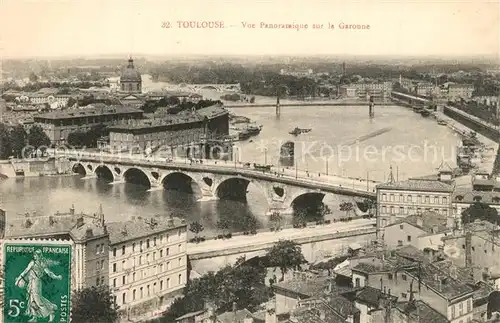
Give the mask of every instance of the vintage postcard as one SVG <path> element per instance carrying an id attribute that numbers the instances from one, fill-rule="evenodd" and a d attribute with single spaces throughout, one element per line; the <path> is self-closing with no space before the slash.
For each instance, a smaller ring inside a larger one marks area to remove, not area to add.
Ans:
<path id="1" fill-rule="evenodd" d="M 301 323 L 433 323 L 500 322 L 500 1 L 268 0 L 264 1 L 224 0 L 1 0 L 0 5 L 0 236 L 1 240 L 0 297 L 2 323 L 38 322 Z"/>

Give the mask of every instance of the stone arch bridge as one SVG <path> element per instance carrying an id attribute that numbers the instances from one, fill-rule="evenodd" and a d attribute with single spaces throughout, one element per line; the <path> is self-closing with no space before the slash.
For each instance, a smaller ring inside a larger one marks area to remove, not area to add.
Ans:
<path id="1" fill-rule="evenodd" d="M 169 188 L 190 188 L 202 198 L 199 200 L 228 199 L 246 199 L 247 186 L 251 183 L 260 188 L 268 203 L 270 212 L 281 212 L 286 213 L 291 212 L 293 204 L 299 200 L 305 203 L 317 203 L 322 201 L 325 195 L 330 193 L 365 198 L 375 198 L 375 193 L 356 189 L 350 189 L 334 183 L 316 182 L 299 178 L 283 177 L 278 177 L 274 174 L 250 169 L 240 169 L 223 166 L 198 164 L 194 165 L 187 164 L 144 161 L 129 161 L 121 159 L 104 161 L 96 157 L 70 158 L 65 167 L 69 167 L 66 171 L 78 172 L 88 177 L 105 177 L 114 183 L 134 182 L 148 186 L 150 190 Z"/>

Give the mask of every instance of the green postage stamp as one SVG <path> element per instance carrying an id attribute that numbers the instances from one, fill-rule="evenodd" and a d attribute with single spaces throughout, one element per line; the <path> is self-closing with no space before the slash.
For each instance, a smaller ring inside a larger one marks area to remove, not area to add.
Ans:
<path id="1" fill-rule="evenodd" d="M 50 241 L 46 242 L 4 242 L 3 250 L 4 256 L 4 287 L 3 322 L 8 323 L 41 322 L 70 322 L 71 309 L 70 305 L 71 287 L 71 244 L 58 243 Z"/>

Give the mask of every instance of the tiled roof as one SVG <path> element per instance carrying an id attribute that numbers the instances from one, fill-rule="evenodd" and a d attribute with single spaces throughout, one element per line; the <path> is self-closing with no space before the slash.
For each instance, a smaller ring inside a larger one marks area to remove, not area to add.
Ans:
<path id="1" fill-rule="evenodd" d="M 428 211 L 421 214 L 410 215 L 394 223 L 389 225 L 390 226 L 399 225 L 403 223 L 407 223 L 428 233 L 434 233 L 441 232 L 447 229 L 447 218 L 443 215 L 432 211 Z M 436 229 L 436 232 L 432 231 Z"/>
<path id="2" fill-rule="evenodd" d="M 409 273 L 423 284 L 432 288 L 450 300 L 473 292 L 473 289 L 465 282 L 450 276 L 449 272 L 443 272 L 439 267 L 432 264 L 420 264 L 422 265 L 404 270 Z"/>
<path id="3" fill-rule="evenodd" d="M 389 264 L 386 264 L 379 266 L 373 264 L 369 264 L 364 262 L 361 262 L 357 264 L 352 268 L 352 271 L 357 271 L 368 274 L 373 273 L 385 272 L 389 272 L 393 270 L 393 266 Z"/>
<path id="4" fill-rule="evenodd" d="M 185 221 L 174 217 L 171 224 L 168 219 L 163 219 L 159 221 L 155 219 L 149 219 L 149 220 L 142 218 L 136 218 L 132 220 L 121 222 L 117 222 L 109 223 L 107 226 L 110 238 L 110 243 L 115 244 L 148 236 L 186 226 Z"/>
<path id="5" fill-rule="evenodd" d="M 470 204 L 475 202 L 475 197 L 480 197 L 482 202 L 489 204 L 500 205 L 500 192 L 477 191 L 467 190 L 461 189 L 463 190 L 456 190 L 453 194 L 453 202 L 460 203 L 466 203 Z"/>
<path id="6" fill-rule="evenodd" d="M 348 322 L 338 314 L 324 306 L 317 305 L 312 308 L 305 307 L 296 309 L 291 312 L 290 318 L 288 322 L 292 323 L 346 323 Z"/>
<path id="7" fill-rule="evenodd" d="M 38 115 L 35 117 L 38 119 L 49 119 L 53 120 L 66 119 L 70 119 L 79 117 L 83 117 L 105 115 L 117 115 L 134 113 L 143 115 L 141 110 L 125 106 L 108 106 L 105 108 L 92 108 L 73 110 L 56 111 Z"/>
<path id="8" fill-rule="evenodd" d="M 356 298 L 355 296 L 356 301 L 358 301 L 364 304 L 370 305 L 370 307 L 378 308 L 379 304 L 379 300 L 382 298 L 389 298 L 393 301 L 397 301 L 397 297 L 395 296 L 384 293 L 380 290 L 369 286 L 365 286 L 360 290 L 356 293 Z"/>
<path id="9" fill-rule="evenodd" d="M 377 189 L 407 190 L 412 191 L 437 192 L 452 192 L 454 188 L 452 185 L 437 180 L 419 179 L 410 179 L 409 180 L 390 183 L 381 184 L 377 185 Z"/>
<path id="10" fill-rule="evenodd" d="M 272 285 L 277 291 L 282 290 L 290 291 L 303 296 L 304 297 L 311 297 L 324 294 L 324 292 L 329 285 L 332 277 L 315 277 L 306 279 L 302 278 L 293 278 L 289 280 Z"/>
<path id="11" fill-rule="evenodd" d="M 415 307 L 408 307 L 408 302 L 401 302 L 396 304 L 396 308 L 403 313 L 408 313 L 408 308 L 412 308 L 409 312 L 414 315 L 418 314 L 420 322 L 431 323 L 446 323 L 451 322 L 447 318 L 435 310 L 430 306 L 420 300 L 415 302 Z"/>
<path id="12" fill-rule="evenodd" d="M 252 313 L 246 309 L 242 309 L 244 310 L 237 310 L 235 313 L 231 312 L 226 312 L 217 316 L 217 321 L 221 323 L 244 323 L 244 319 L 252 317 Z"/>

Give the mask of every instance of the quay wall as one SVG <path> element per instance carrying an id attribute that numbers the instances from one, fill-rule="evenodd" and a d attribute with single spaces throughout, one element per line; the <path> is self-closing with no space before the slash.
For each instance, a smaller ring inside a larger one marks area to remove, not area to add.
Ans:
<path id="1" fill-rule="evenodd" d="M 42 176 L 59 175 L 68 173 L 69 161 L 62 161 L 51 158 L 46 160 L 34 159 L 29 159 L 17 160 L 19 159 L 3 160 L 0 161 L 0 176 L 11 178 L 12 177 L 35 177 Z"/>
<path id="2" fill-rule="evenodd" d="M 474 131 L 494 141 L 499 142 L 500 140 L 500 130 L 494 130 L 486 126 L 480 124 L 474 121 L 471 115 L 470 119 L 465 112 L 458 113 L 447 106 L 444 106 L 443 113 L 447 116 L 461 123 L 469 128 Z"/>
<path id="3" fill-rule="evenodd" d="M 333 232 L 328 234 L 291 239 L 301 245 L 303 255 L 308 262 L 313 263 L 328 257 L 337 256 L 345 253 L 350 244 L 355 243 L 364 246 L 372 243 L 376 238 L 376 228 L 359 228 L 361 229 L 350 230 L 346 232 Z M 248 260 L 255 257 L 261 257 L 267 255 L 267 250 L 273 246 L 277 241 L 256 244 L 245 246 L 240 246 L 233 248 L 229 247 L 223 250 L 208 252 L 201 254 L 190 254 L 188 245 L 187 253 L 192 269 L 201 274 L 211 271 L 216 271 L 228 265 L 234 265 L 239 257 L 244 257 Z"/>

